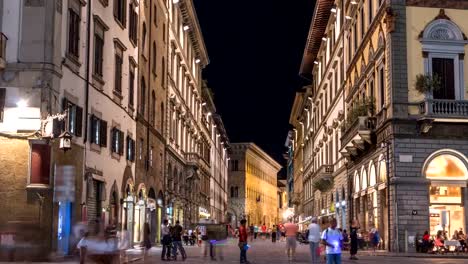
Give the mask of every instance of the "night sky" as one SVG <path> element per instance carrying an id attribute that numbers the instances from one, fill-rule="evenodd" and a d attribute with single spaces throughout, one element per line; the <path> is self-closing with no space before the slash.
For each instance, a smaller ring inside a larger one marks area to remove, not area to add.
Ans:
<path id="1" fill-rule="evenodd" d="M 221 115 L 231 142 L 254 142 L 284 166 L 282 155 L 285 151 L 284 143 L 289 129 L 289 118 L 295 92 L 308 82 L 298 76 L 301 61 L 314 8 L 314 0 L 279 1 L 275 0 L 238 0 L 234 1 L 218 0 L 194 0 L 196 8 L 210 59 L 210 63 L 204 71 L 204 77 L 213 91 L 217 112 Z"/>

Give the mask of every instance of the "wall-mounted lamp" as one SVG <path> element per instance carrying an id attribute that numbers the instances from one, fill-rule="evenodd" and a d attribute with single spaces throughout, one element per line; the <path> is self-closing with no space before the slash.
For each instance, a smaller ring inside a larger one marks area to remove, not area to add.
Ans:
<path id="1" fill-rule="evenodd" d="M 318 65 L 320 63 L 318 61 L 314 61 L 314 64 Z"/>
<path id="2" fill-rule="evenodd" d="M 331 9 L 332 14 L 333 13 L 336 13 L 337 11 L 336 7 L 334 5 Z"/>
<path id="3" fill-rule="evenodd" d="M 200 63 L 201 60 L 200 59 L 196 59 L 195 62 L 195 63 L 199 64 L 197 63 Z"/>
<path id="4" fill-rule="evenodd" d="M 173 4 L 175 4 L 179 3 L 179 0 L 173 0 Z"/>
<path id="5" fill-rule="evenodd" d="M 186 24 L 183 28 L 184 31 L 186 31 L 190 29 L 191 28 L 187 25 Z"/>

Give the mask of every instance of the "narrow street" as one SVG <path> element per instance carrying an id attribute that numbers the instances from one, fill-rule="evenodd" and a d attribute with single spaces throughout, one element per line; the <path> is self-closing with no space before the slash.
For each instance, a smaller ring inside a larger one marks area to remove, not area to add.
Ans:
<path id="1" fill-rule="evenodd" d="M 285 252 L 285 242 L 278 242 L 274 244 L 269 241 L 257 240 L 250 243 L 251 247 L 248 251 L 248 260 L 253 264 L 270 264 L 289 263 Z M 466 263 L 466 259 L 435 258 L 407 257 L 385 256 L 384 253 L 377 253 L 377 256 L 370 256 L 369 252 L 358 252 L 359 261 L 350 261 L 346 252 L 342 259 L 342 263 L 357 263 L 361 264 L 370 263 L 428 263 L 447 264 Z M 221 249 L 224 257 L 217 256 L 217 260 L 211 262 L 209 257 L 203 257 L 202 248 L 198 247 L 185 247 L 188 257 L 186 261 L 179 260 L 173 262 L 190 264 L 205 263 L 239 263 L 239 251 L 236 240 L 230 240 L 217 250 Z M 308 245 L 298 245 L 296 257 L 296 261 L 290 263 L 310 263 Z M 161 248 L 153 248 L 150 253 L 150 257 L 145 261 L 139 260 L 132 263 L 161 263 L 160 256 Z"/>

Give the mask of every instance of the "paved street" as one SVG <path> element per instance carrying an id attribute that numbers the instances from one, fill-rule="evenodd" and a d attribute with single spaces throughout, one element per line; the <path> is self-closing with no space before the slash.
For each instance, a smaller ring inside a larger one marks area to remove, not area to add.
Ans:
<path id="1" fill-rule="evenodd" d="M 285 243 L 279 243 L 273 244 L 268 241 L 257 240 L 251 243 L 251 247 L 248 252 L 248 258 L 251 263 L 256 264 L 265 264 L 288 263 L 285 251 Z M 366 252 L 360 252 L 359 257 L 359 261 L 350 261 L 347 254 L 343 256 L 343 263 L 356 263 L 360 264 L 367 263 L 429 263 L 446 264 L 467 263 L 468 257 L 464 259 L 436 258 L 418 258 L 387 256 L 380 254 L 380 256 L 371 256 Z M 210 261 L 209 257 L 203 257 L 200 247 L 186 247 L 188 257 L 185 263 L 239 263 L 239 250 L 234 240 L 229 240 L 227 244 L 221 247 L 224 257 L 223 261 L 218 255 L 217 261 Z M 295 263 L 310 263 L 308 245 L 298 245 L 298 248 Z M 160 248 L 153 248 L 146 263 L 160 263 Z M 134 262 L 137 263 L 144 263 L 142 259 Z M 176 261 L 182 263 L 182 260 Z"/>

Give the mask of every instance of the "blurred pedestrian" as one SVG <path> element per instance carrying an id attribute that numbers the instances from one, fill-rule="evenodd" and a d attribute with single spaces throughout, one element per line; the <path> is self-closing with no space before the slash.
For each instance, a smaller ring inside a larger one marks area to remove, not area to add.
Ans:
<path id="1" fill-rule="evenodd" d="M 320 227 L 317 223 L 317 218 L 313 217 L 315 218 L 312 218 L 311 223 L 308 228 L 308 238 L 311 256 L 312 264 L 318 264 L 320 261 L 320 238 L 321 240 L 320 231 Z"/>
<path id="2" fill-rule="evenodd" d="M 266 238 L 267 230 L 267 228 L 264 222 L 263 225 L 261 227 L 262 237 L 264 241 Z"/>
<path id="3" fill-rule="evenodd" d="M 331 219 L 330 227 L 323 231 L 321 239 L 323 243 L 326 247 L 326 254 L 327 264 L 341 264 L 341 250 L 342 242 L 343 238 L 341 232 L 337 228 L 337 219 Z"/>
<path id="4" fill-rule="evenodd" d="M 142 244 L 144 252 L 143 257 L 143 261 L 145 260 L 148 254 L 148 252 L 151 248 L 152 246 L 150 238 L 150 230 L 149 223 L 144 223 L 144 227 L 143 240 Z"/>
<path id="5" fill-rule="evenodd" d="M 298 230 L 298 226 L 297 225 L 293 223 L 293 219 L 291 217 L 289 221 L 289 222 L 284 225 L 285 234 L 286 238 L 286 244 L 287 254 L 290 261 L 295 261 L 295 252 L 297 243 L 296 240 Z"/>
<path id="6" fill-rule="evenodd" d="M 118 247 L 121 253 L 120 254 L 124 261 L 127 261 L 127 257 L 126 252 L 130 247 L 130 234 L 127 229 L 127 225 L 123 224 L 121 232 L 120 230 L 117 235 L 118 239 Z"/>
<path id="7" fill-rule="evenodd" d="M 257 239 L 258 232 L 259 230 L 259 228 L 256 224 L 254 227 L 254 239 Z"/>
<path id="8" fill-rule="evenodd" d="M 182 257 L 182 260 L 185 261 L 186 257 L 186 253 L 184 247 L 183 249 L 182 240 L 183 229 L 180 224 L 179 220 L 177 220 L 175 225 L 172 229 L 172 234 L 173 259 L 177 261 L 177 250 L 179 250 Z"/>
<path id="9" fill-rule="evenodd" d="M 277 231 L 276 225 L 273 225 L 273 227 L 271 231 L 272 242 L 275 243 L 276 243 L 276 239 Z"/>
<path id="10" fill-rule="evenodd" d="M 247 245 L 248 232 L 246 226 L 246 221 L 247 220 L 243 219 L 240 221 L 239 236 L 239 241 L 238 245 L 240 249 L 240 263 L 250 264 L 248 263 L 250 263 L 247 259 L 247 255 L 248 243 Z"/>
<path id="11" fill-rule="evenodd" d="M 183 234 L 183 238 L 185 246 L 188 246 L 189 244 L 189 233 L 186 229 Z"/>
<path id="12" fill-rule="evenodd" d="M 358 230 L 361 228 L 357 219 L 353 219 L 351 224 L 350 231 L 350 259 L 353 260 L 358 260 L 358 258 L 356 256 L 358 249 Z"/>
<path id="13" fill-rule="evenodd" d="M 249 228 L 249 234 L 250 240 L 252 243 L 254 236 L 254 225 L 251 224 Z"/>
<path id="14" fill-rule="evenodd" d="M 170 258 L 170 246 L 172 242 L 170 231 L 167 218 L 166 220 L 165 218 L 161 227 L 162 245 L 162 249 L 161 260 L 165 261 L 168 260 L 169 262 Z"/>

